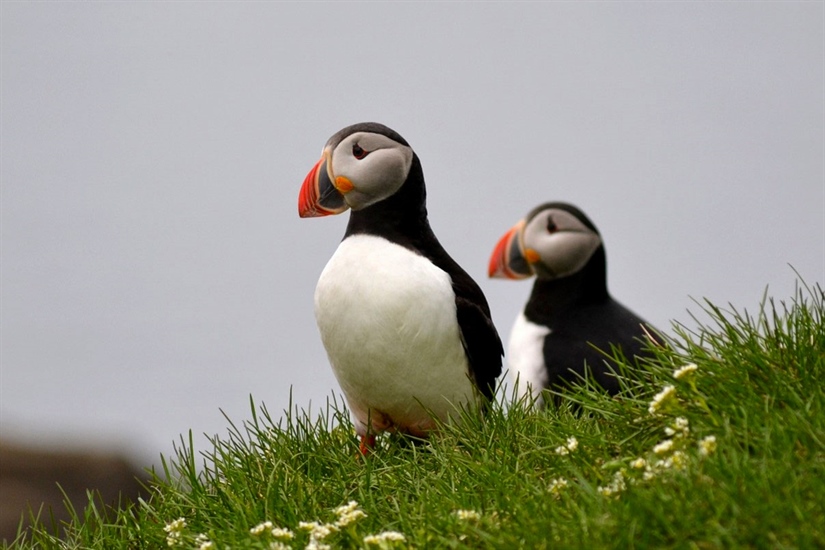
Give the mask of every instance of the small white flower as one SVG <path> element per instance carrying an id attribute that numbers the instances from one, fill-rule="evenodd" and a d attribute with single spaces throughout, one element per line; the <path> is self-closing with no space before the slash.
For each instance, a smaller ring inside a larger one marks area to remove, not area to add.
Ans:
<path id="1" fill-rule="evenodd" d="M 640 457 L 630 463 L 630 467 L 637 469 L 642 469 L 646 467 L 647 463 L 645 459 Z"/>
<path id="2" fill-rule="evenodd" d="M 329 524 L 323 524 L 315 527 L 310 533 L 310 538 L 317 540 L 322 540 L 331 534 L 337 531 L 337 527 L 333 525 Z"/>
<path id="3" fill-rule="evenodd" d="M 362 541 L 366 544 L 374 544 L 379 545 L 385 542 L 405 542 L 406 540 L 405 536 L 401 533 L 393 531 L 385 531 L 378 534 L 365 536 Z"/>
<path id="4" fill-rule="evenodd" d="M 664 407 L 671 400 L 675 398 L 675 387 L 671 385 L 666 385 L 659 393 L 655 395 L 648 409 L 650 414 L 656 414 L 658 410 Z"/>
<path id="5" fill-rule="evenodd" d="M 653 452 L 657 454 L 663 454 L 668 452 L 672 449 L 673 445 L 673 440 L 670 439 L 663 441 L 653 447 Z"/>
<path id="6" fill-rule="evenodd" d="M 711 435 L 702 439 L 699 443 L 699 451 L 702 456 L 708 456 L 714 453 L 716 449 L 717 445 L 716 436 Z"/>
<path id="7" fill-rule="evenodd" d="M 579 444 L 577 439 L 573 435 L 566 440 L 565 445 L 557 447 L 554 451 L 559 455 L 564 456 L 577 450 Z"/>
<path id="8" fill-rule="evenodd" d="M 680 451 L 675 451 L 669 459 L 673 467 L 678 470 L 684 470 L 687 466 L 687 457 L 684 452 Z"/>
<path id="9" fill-rule="evenodd" d="M 674 420 L 674 424 L 665 428 L 665 433 L 669 436 L 684 437 L 688 435 L 690 431 L 689 426 L 689 422 L 686 418 L 682 417 L 678 417 Z"/>
<path id="10" fill-rule="evenodd" d="M 169 547 L 180 544 L 181 533 L 185 528 L 187 524 L 185 519 L 181 517 L 171 522 L 164 527 L 164 531 L 167 533 L 166 542 Z"/>
<path id="11" fill-rule="evenodd" d="M 290 529 L 277 527 L 272 529 L 270 534 L 275 538 L 284 539 L 288 540 L 294 538 L 294 534 Z"/>
<path id="12" fill-rule="evenodd" d="M 674 370 L 673 375 L 674 379 L 680 379 L 687 376 L 691 373 L 697 370 L 698 368 L 696 364 L 691 363 Z"/>
<path id="13" fill-rule="evenodd" d="M 210 541 L 207 535 L 203 534 L 199 534 L 195 539 L 195 544 L 199 546 L 197 546 L 198 550 L 214 550 L 215 546 L 214 542 Z"/>
<path id="14" fill-rule="evenodd" d="M 338 520 L 335 522 L 335 526 L 339 528 L 345 527 L 359 519 L 366 517 L 366 514 L 362 511 L 357 509 L 340 515 Z"/>
<path id="15" fill-rule="evenodd" d="M 334 509 L 334 513 L 339 516 L 347 514 L 354 511 L 358 508 L 358 502 L 353 500 L 346 504 L 338 507 Z"/>
<path id="16" fill-rule="evenodd" d="M 330 545 L 320 543 L 316 538 L 310 538 L 310 540 L 306 546 L 304 550 L 332 550 Z"/>
<path id="17" fill-rule="evenodd" d="M 615 473 L 611 483 L 606 486 L 601 486 L 596 489 L 602 496 L 610 496 L 621 492 L 626 489 L 626 485 L 623 471 L 620 470 Z"/>
<path id="18" fill-rule="evenodd" d="M 558 496 L 562 490 L 568 486 L 568 481 L 563 478 L 554 478 L 550 483 L 549 488 L 549 492 L 554 495 Z"/>
<path id="19" fill-rule="evenodd" d="M 181 517 L 175 520 L 168 524 L 164 527 L 164 531 L 168 533 L 179 533 L 183 531 L 187 524 L 185 519 Z"/>
<path id="20" fill-rule="evenodd" d="M 268 548 L 268 550 L 291 550 L 291 547 L 288 545 L 278 541 L 274 541 L 276 542 L 271 542 Z"/>
<path id="21" fill-rule="evenodd" d="M 265 531 L 272 529 L 273 525 L 271 521 L 266 521 L 257 525 L 250 529 L 250 534 L 255 535 L 261 535 Z"/>
<path id="22" fill-rule="evenodd" d="M 467 521 L 474 520 L 478 520 L 482 517 L 477 511 L 471 510 L 456 510 L 455 514 L 460 520 Z"/>

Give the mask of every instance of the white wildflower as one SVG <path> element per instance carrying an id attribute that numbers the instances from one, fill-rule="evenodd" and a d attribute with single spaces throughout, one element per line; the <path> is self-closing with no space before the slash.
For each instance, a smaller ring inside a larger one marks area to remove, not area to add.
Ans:
<path id="1" fill-rule="evenodd" d="M 317 544 L 313 548 L 319 549 L 321 547 L 317 545 L 318 541 L 322 540 L 332 533 L 337 531 L 338 529 L 334 524 L 321 524 L 317 521 L 309 522 L 301 521 L 298 526 L 299 530 L 308 531 L 310 536 L 310 543 L 314 543 Z"/>
<path id="2" fill-rule="evenodd" d="M 334 509 L 334 513 L 339 516 L 347 514 L 352 512 L 358 508 L 358 502 L 353 500 L 346 504 L 338 507 Z"/>
<path id="3" fill-rule="evenodd" d="M 350 524 L 366 516 L 366 515 L 362 510 L 358 509 L 358 503 L 354 500 L 344 505 L 340 506 L 333 511 L 338 516 L 338 520 L 335 522 L 335 526 L 339 528 L 345 527 Z"/>
<path id="4" fill-rule="evenodd" d="M 478 520 L 481 518 L 481 514 L 479 512 L 472 510 L 455 510 L 455 514 L 459 520 L 467 521 L 474 520 Z"/>
<path id="5" fill-rule="evenodd" d="M 657 454 L 663 454 L 668 452 L 672 449 L 673 445 L 673 439 L 668 439 L 661 442 L 653 447 L 653 452 Z"/>
<path id="6" fill-rule="evenodd" d="M 335 522 L 335 526 L 339 528 L 345 527 L 359 519 L 366 517 L 366 514 L 362 511 L 357 509 L 340 515 L 338 520 Z"/>
<path id="7" fill-rule="evenodd" d="M 174 546 L 180 544 L 181 533 L 187 525 L 185 519 L 181 517 L 164 526 L 164 530 L 167 534 L 166 540 L 167 546 Z"/>
<path id="8" fill-rule="evenodd" d="M 385 542 L 405 542 L 406 540 L 405 536 L 401 533 L 393 531 L 385 531 L 379 534 L 364 536 L 363 541 L 366 545 L 373 544 L 379 545 Z"/>
<path id="9" fill-rule="evenodd" d="M 197 550 L 215 550 L 216 546 L 215 546 L 214 542 L 210 541 L 207 535 L 203 534 L 198 534 L 195 539 L 195 543 L 197 546 Z"/>
<path id="10" fill-rule="evenodd" d="M 268 550 L 291 550 L 291 547 L 288 545 L 278 541 L 274 541 L 276 542 L 271 542 L 268 548 Z"/>
<path id="11" fill-rule="evenodd" d="M 711 435 L 702 439 L 699 443 L 699 451 L 702 456 L 708 456 L 714 453 L 716 449 L 717 445 L 716 436 Z"/>
<path id="12" fill-rule="evenodd" d="M 270 534 L 274 537 L 280 539 L 284 539 L 288 540 L 294 538 L 294 534 L 290 529 L 277 527 L 271 530 Z"/>
<path id="13" fill-rule="evenodd" d="M 175 520 L 168 524 L 164 528 L 165 533 L 179 533 L 183 531 L 187 524 L 185 519 L 181 517 Z"/>
<path id="14" fill-rule="evenodd" d="M 272 529 L 273 525 L 271 521 L 266 521 L 257 525 L 250 529 L 250 534 L 257 536 L 260 535 L 265 531 Z"/>
<path id="15" fill-rule="evenodd" d="M 659 393 L 655 395 L 648 409 L 650 414 L 656 414 L 658 410 L 666 406 L 668 402 L 675 398 L 675 387 L 671 385 L 666 385 Z"/>
<path id="16" fill-rule="evenodd" d="M 647 463 L 645 459 L 640 457 L 630 463 L 630 467 L 637 469 L 642 469 L 646 467 Z"/>
<path id="17" fill-rule="evenodd" d="M 674 370 L 673 375 L 674 379 L 680 379 L 687 376 L 691 373 L 697 370 L 698 368 L 696 364 L 691 363 Z"/>
<path id="18" fill-rule="evenodd" d="M 550 483 L 549 488 L 549 492 L 555 496 L 559 496 L 560 492 L 568 486 L 568 481 L 563 478 L 554 478 Z"/>
<path id="19" fill-rule="evenodd" d="M 600 494 L 604 496 L 610 496 L 618 493 L 626 489 L 626 485 L 623 471 L 620 470 L 615 473 L 611 483 L 606 486 L 601 486 L 597 489 Z"/>
<path id="20" fill-rule="evenodd" d="M 317 527 L 320 525 L 317 521 L 310 522 L 300 521 L 298 525 L 298 529 L 305 531 L 312 531 Z"/>
<path id="21" fill-rule="evenodd" d="M 311 539 L 305 547 L 305 550 L 331 550 L 332 547 L 329 545 L 320 543 L 317 539 L 313 538 L 309 538 Z"/>
<path id="22" fill-rule="evenodd" d="M 688 435 L 690 431 L 689 426 L 689 422 L 687 418 L 682 417 L 678 417 L 674 420 L 674 424 L 665 428 L 665 433 L 669 436 L 684 437 Z"/>
<path id="23" fill-rule="evenodd" d="M 673 467 L 678 470 L 684 470 L 687 466 L 687 457 L 684 452 L 680 451 L 675 451 L 669 459 Z"/>
<path id="24" fill-rule="evenodd" d="M 556 448 L 555 452 L 560 455 L 564 456 L 577 450 L 579 444 L 577 439 L 573 435 L 567 439 L 567 440 L 564 446 L 560 446 Z"/>
<path id="25" fill-rule="evenodd" d="M 310 533 L 311 539 L 322 540 L 331 534 L 337 531 L 337 527 L 333 525 L 329 524 L 325 524 L 321 525 L 317 525 Z"/>

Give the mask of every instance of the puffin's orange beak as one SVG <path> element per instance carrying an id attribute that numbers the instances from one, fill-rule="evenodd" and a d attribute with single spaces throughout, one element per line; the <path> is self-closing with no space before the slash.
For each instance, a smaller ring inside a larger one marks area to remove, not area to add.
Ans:
<path id="1" fill-rule="evenodd" d="M 488 274 L 490 278 L 523 279 L 532 276 L 534 272 L 523 252 L 519 241 L 521 232 L 525 224 L 525 220 L 521 220 L 503 235 L 496 245 L 490 258 L 488 269 Z"/>
<path id="2" fill-rule="evenodd" d="M 328 154 L 326 150 L 322 157 L 308 173 L 299 192 L 298 207 L 299 216 L 303 218 L 310 217 L 317 217 L 338 214 L 347 210 L 348 206 L 344 200 L 343 194 L 333 184 L 328 171 Z"/>

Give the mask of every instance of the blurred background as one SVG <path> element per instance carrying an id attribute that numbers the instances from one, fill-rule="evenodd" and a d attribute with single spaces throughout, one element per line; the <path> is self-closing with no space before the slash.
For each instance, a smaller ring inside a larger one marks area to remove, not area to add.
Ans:
<path id="1" fill-rule="evenodd" d="M 420 156 L 428 184 L 430 221 L 445 248 L 483 286 L 503 340 L 530 292 L 531 282 L 490 281 L 486 276 L 487 258 L 500 235 L 539 202 L 562 199 L 580 206 L 598 226 L 606 243 L 610 289 L 615 297 L 666 332 L 674 320 L 693 326 L 694 298 L 755 310 L 764 294 L 789 299 L 800 275 L 809 285 L 825 281 L 825 39 L 822 2 L 408 3 L 157 2 L 2 3 L 2 118 L 0 428 L 0 440 L 29 449 L 116 453 L 138 467 L 156 464 L 191 429 L 197 451 L 209 445 L 203 434 L 226 434 L 227 414 L 236 424 L 250 417 L 250 395 L 276 416 L 292 401 L 300 408 L 318 410 L 337 389 L 315 326 L 312 303 L 316 280 L 343 235 L 348 215 L 303 221 L 297 217 L 297 192 L 330 134 L 361 120 L 383 122 L 404 136 Z"/>

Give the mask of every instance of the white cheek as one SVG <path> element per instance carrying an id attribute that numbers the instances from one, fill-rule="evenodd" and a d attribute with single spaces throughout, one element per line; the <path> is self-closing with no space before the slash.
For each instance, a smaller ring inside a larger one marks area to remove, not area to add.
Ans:
<path id="1" fill-rule="evenodd" d="M 560 232 L 551 236 L 539 247 L 538 251 L 544 264 L 558 277 L 564 277 L 577 272 L 585 266 L 601 242 L 598 236 L 594 233 Z"/>
<path id="2" fill-rule="evenodd" d="M 332 157 L 332 170 L 335 177 L 346 177 L 354 186 L 353 190 L 344 195 L 346 203 L 354 210 L 359 210 L 382 200 L 394 194 L 406 180 L 412 164 L 413 153 L 411 149 L 380 135 L 370 134 L 354 134 L 336 147 Z M 357 159 L 350 153 L 354 143 L 359 143 L 366 150 L 371 151 L 365 158 Z"/>

